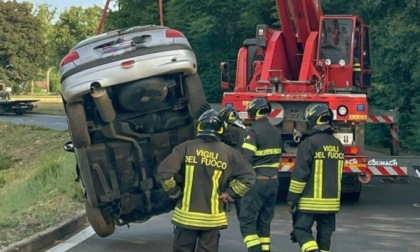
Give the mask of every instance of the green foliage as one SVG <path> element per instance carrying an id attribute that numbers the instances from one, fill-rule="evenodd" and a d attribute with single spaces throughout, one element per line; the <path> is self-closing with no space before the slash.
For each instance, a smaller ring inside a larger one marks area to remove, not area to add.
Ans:
<path id="1" fill-rule="evenodd" d="M 6 184 L 6 179 L 5 181 L 4 177 L 0 176 L 0 189 L 3 188 Z"/>
<path id="2" fill-rule="evenodd" d="M 81 187 L 74 181 L 75 171 L 75 165 L 74 156 L 59 150 L 59 152 L 50 153 L 44 156 L 34 168 L 34 172 L 26 179 L 19 184 L 10 188 L 4 187 L 1 195 L 2 199 L 0 203 L 0 220 L 11 213 L 20 211 L 24 209 L 38 201 L 45 200 L 64 194 L 73 199 L 80 201 L 83 197 Z"/>
<path id="3" fill-rule="evenodd" d="M 53 26 L 53 30 L 49 44 L 49 49 L 52 50 L 51 59 L 54 66 L 59 66 L 61 59 L 80 41 L 95 35 L 96 31 L 101 15 L 101 11 L 100 7 L 97 6 L 91 7 L 85 9 L 81 7 L 71 7 L 70 9 L 66 10 L 60 14 L 59 19 Z"/>
<path id="4" fill-rule="evenodd" d="M 39 67 L 45 59 L 46 51 L 42 29 L 42 23 L 40 19 L 32 14 L 32 5 L 27 3 L 19 3 L 15 1 L 10 1 L 6 2 L 0 1 L 0 64 L 0 78 L 7 78 L 8 82 L 14 84 L 15 90 L 28 90 L 33 76 L 35 76 Z"/>
<path id="5" fill-rule="evenodd" d="M 13 162 L 13 157 L 7 153 L 0 152 L 0 170 L 4 170 L 8 169 L 13 165 L 14 161 Z"/>
<path id="6" fill-rule="evenodd" d="M 111 30 L 123 28 L 132 26 L 141 25 L 149 25 L 153 24 L 158 25 L 160 24 L 159 12 L 158 1 L 154 0 L 116 0 L 119 10 L 117 11 L 109 11 L 107 19 L 105 26 L 107 30 Z M 163 1 L 165 7 L 169 1 Z"/>

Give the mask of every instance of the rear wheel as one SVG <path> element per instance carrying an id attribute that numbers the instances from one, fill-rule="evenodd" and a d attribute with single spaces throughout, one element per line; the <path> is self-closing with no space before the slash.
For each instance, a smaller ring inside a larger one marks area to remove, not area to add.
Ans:
<path id="1" fill-rule="evenodd" d="M 199 74 L 193 74 L 184 78 L 184 88 L 186 93 L 187 99 L 188 97 L 192 117 L 197 120 L 201 114 L 205 111 L 211 108 L 210 107 L 210 106 L 206 101 L 205 93 L 200 79 L 198 75 Z"/>
<path id="2" fill-rule="evenodd" d="M 97 234 L 102 237 L 106 237 L 114 233 L 115 229 L 115 223 L 111 223 L 106 221 L 101 212 L 98 208 L 95 208 L 91 206 L 88 202 L 87 202 L 86 201 L 85 206 L 87 217 L 90 223 L 96 234 Z"/>
<path id="3" fill-rule="evenodd" d="M 90 143 L 90 139 L 88 131 L 88 127 L 86 121 L 86 117 L 83 105 L 81 102 L 77 102 L 73 103 L 66 103 L 65 108 L 69 129 L 73 143 L 74 147 L 79 148 L 87 147 Z"/>

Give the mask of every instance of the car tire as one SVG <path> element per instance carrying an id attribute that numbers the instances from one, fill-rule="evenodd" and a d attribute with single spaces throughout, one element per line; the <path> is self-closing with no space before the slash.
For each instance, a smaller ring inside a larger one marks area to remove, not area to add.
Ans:
<path id="1" fill-rule="evenodd" d="M 96 208 L 92 207 L 86 200 L 85 204 L 86 214 L 89 221 L 96 234 L 97 234 L 101 237 L 105 237 L 109 236 L 114 233 L 115 229 L 115 223 L 110 223 L 106 221 L 101 212 L 99 208 Z"/>
<path id="2" fill-rule="evenodd" d="M 194 119 L 198 119 L 201 114 L 205 111 L 211 108 L 210 107 L 210 106 L 206 101 L 205 93 L 203 88 L 202 83 L 198 75 L 199 74 L 191 74 L 193 75 L 189 75 L 184 78 L 184 90 L 185 88 L 187 98 L 188 98 L 191 111 L 191 115 Z"/>
<path id="3" fill-rule="evenodd" d="M 88 130 L 84 108 L 81 102 L 77 102 L 73 103 L 65 103 L 65 109 L 67 117 L 68 125 L 73 144 L 75 148 L 84 148 L 90 145 L 91 143 Z"/>

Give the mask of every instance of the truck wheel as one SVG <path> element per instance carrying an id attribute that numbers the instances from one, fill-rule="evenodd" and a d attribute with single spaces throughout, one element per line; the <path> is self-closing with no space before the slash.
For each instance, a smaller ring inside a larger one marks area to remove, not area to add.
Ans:
<path id="1" fill-rule="evenodd" d="M 65 109 L 67 117 L 67 120 L 71 137 L 75 148 L 82 148 L 86 147 L 90 144 L 90 140 L 87 123 L 86 122 L 86 117 L 85 112 L 83 106 L 81 102 L 77 102 L 73 103 L 69 103 L 65 104 Z"/>
<path id="2" fill-rule="evenodd" d="M 201 114 L 205 111 L 209 109 L 210 109 L 210 105 L 206 102 L 206 99 L 202 83 L 198 75 L 199 74 L 194 73 L 196 74 L 189 75 L 184 78 L 184 87 L 189 103 L 191 110 L 191 114 L 194 119 L 198 119 Z"/>
<path id="3" fill-rule="evenodd" d="M 85 202 L 85 206 L 87 217 L 90 223 L 96 234 L 97 234 L 101 237 L 106 237 L 114 233 L 115 229 L 115 223 L 110 223 L 106 221 L 101 212 L 98 208 L 95 208 L 91 206 L 88 202 Z"/>

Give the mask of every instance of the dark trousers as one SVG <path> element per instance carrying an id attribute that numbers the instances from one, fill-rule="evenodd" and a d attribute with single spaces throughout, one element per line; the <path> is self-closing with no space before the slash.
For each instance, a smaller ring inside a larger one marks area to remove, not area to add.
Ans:
<path id="1" fill-rule="evenodd" d="M 217 252 L 219 245 L 220 229 L 202 230 L 198 230 L 188 229 L 177 226 L 175 226 L 174 233 L 173 248 L 173 252 Z"/>
<path id="2" fill-rule="evenodd" d="M 330 214 L 304 213 L 306 212 L 297 211 L 293 227 L 293 230 L 297 240 L 301 248 L 304 246 L 308 246 L 308 244 L 317 244 L 319 250 L 330 251 L 330 244 L 332 235 L 335 230 L 335 226 L 336 222 L 334 213 Z M 315 222 L 317 223 L 316 228 L 317 232 L 315 240 L 312 234 L 312 227 Z"/>
<path id="3" fill-rule="evenodd" d="M 274 216 L 274 210 L 277 196 L 278 186 L 278 178 L 274 179 L 260 180 L 258 178 L 255 184 L 241 200 L 240 205 L 240 213 L 239 217 L 241 233 L 244 239 L 244 242 L 249 251 L 255 252 L 264 251 L 270 251 L 270 228 L 271 222 Z"/>

